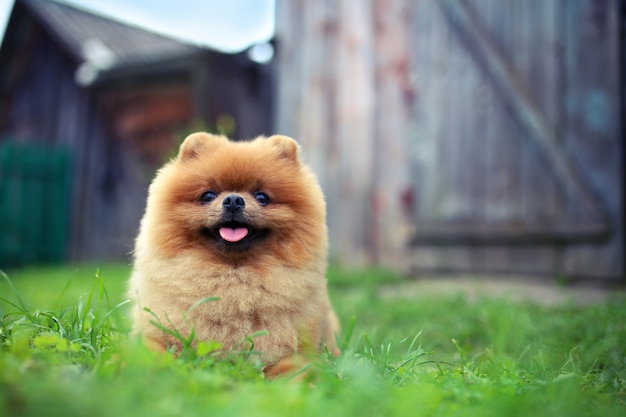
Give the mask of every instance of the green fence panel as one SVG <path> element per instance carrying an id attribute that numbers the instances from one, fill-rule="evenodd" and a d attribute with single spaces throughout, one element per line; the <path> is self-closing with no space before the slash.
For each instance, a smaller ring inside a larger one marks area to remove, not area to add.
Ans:
<path id="1" fill-rule="evenodd" d="M 0 142 L 0 268 L 30 264 L 54 263 L 64 261 L 67 257 L 69 240 L 70 192 L 70 151 L 64 147 L 29 143 L 25 144 L 11 141 Z"/>

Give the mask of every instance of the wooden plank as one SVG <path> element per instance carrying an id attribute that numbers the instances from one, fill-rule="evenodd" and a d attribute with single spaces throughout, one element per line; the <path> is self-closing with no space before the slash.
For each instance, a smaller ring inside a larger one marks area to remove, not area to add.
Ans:
<path id="1" fill-rule="evenodd" d="M 586 172 L 597 196 L 609 210 L 608 216 L 613 238 L 605 246 L 582 245 L 566 249 L 564 260 L 566 274 L 582 273 L 598 276 L 612 276 L 624 280 L 625 261 L 626 255 L 624 245 L 624 131 L 623 119 L 624 104 L 617 92 L 623 90 L 623 66 L 618 51 L 624 47 L 621 29 L 623 22 L 620 13 L 621 2 L 617 0 L 598 2 L 590 0 L 567 0 L 564 16 L 564 37 L 567 41 L 564 53 L 564 65 L 567 71 L 564 87 L 564 147 L 584 172 Z M 570 210 L 575 211 L 577 206 L 575 201 L 571 201 Z"/>
<path id="2" fill-rule="evenodd" d="M 521 131 L 508 111 L 501 103 L 490 81 L 482 71 L 478 71 L 482 76 L 482 81 L 486 90 L 488 104 L 486 119 L 486 135 L 484 149 L 486 160 L 486 167 L 484 180 L 487 187 L 487 194 L 483 207 L 484 212 L 482 218 L 488 221 L 496 222 L 501 221 L 514 221 L 522 217 L 521 206 L 521 182 L 519 166 L 519 157 L 522 151 Z M 490 32 L 495 34 L 494 39 L 499 42 L 500 47 L 510 50 L 514 49 L 515 38 L 513 34 L 516 23 L 516 7 L 519 7 L 518 2 L 510 2 L 504 8 L 501 0 L 491 0 L 489 4 L 489 14 L 483 17 Z M 476 9 L 486 12 L 485 8 L 477 5 Z"/>
<path id="3" fill-rule="evenodd" d="M 548 257 L 544 256 L 544 247 L 529 246 L 519 245 L 514 251 L 509 248 L 501 246 L 480 246 L 476 247 L 468 246 L 421 247 L 414 255 L 415 261 L 413 267 L 406 270 L 409 275 L 418 277 L 422 276 L 429 277 L 439 274 L 460 274 L 464 276 L 469 276 L 481 274 L 491 274 L 518 275 L 522 273 L 526 276 L 531 275 L 546 276 L 546 271 L 552 271 L 559 262 L 558 257 L 553 254 Z M 550 279 L 556 278 L 554 275 L 550 275 Z"/>
<path id="4" fill-rule="evenodd" d="M 414 65 L 412 76 L 417 92 L 417 96 L 410 119 L 409 132 L 409 144 L 411 163 L 413 217 L 412 222 L 418 221 L 419 217 L 433 212 L 438 190 L 431 167 L 437 159 L 437 137 L 434 127 L 438 125 L 437 120 L 438 112 L 432 112 L 432 107 L 427 105 L 435 100 L 437 96 L 433 92 L 435 83 L 432 76 L 432 69 L 435 65 L 431 45 L 438 27 L 437 16 L 430 13 L 434 5 L 429 1 L 414 2 L 414 12 L 410 36 L 414 43 L 410 51 Z"/>
<path id="5" fill-rule="evenodd" d="M 568 223 L 562 224 L 532 226 L 525 224 L 518 227 L 506 225 L 487 224 L 473 225 L 452 225 L 448 223 L 440 226 L 435 225 L 421 226 L 409 244 L 415 246 L 431 245 L 435 246 L 452 245 L 456 246 L 471 245 L 558 245 L 582 243 L 604 243 L 612 236 L 603 225 L 583 224 L 575 226 Z"/>
<path id="6" fill-rule="evenodd" d="M 402 250 L 410 233 L 411 202 L 405 197 L 411 188 L 409 137 L 410 118 L 414 111 L 417 93 L 412 76 L 412 70 L 415 66 L 410 53 L 411 33 L 411 24 L 414 17 L 413 2 L 378 0 L 373 2 L 373 31 L 375 100 L 374 115 L 372 186 L 372 211 L 370 223 L 370 240 L 369 257 L 375 264 L 396 265 L 403 259 Z"/>
<path id="7" fill-rule="evenodd" d="M 337 214 L 342 222 L 334 239 L 346 253 L 348 262 L 365 265 L 371 263 L 371 231 L 370 227 L 372 219 L 371 202 L 372 167 L 374 158 L 374 114 L 375 106 L 373 46 L 372 32 L 369 25 L 373 21 L 371 1 L 347 0 L 337 3 L 339 26 L 337 46 L 342 53 L 338 53 L 335 70 L 339 81 L 336 92 L 337 128 L 334 137 L 338 151 L 339 171 L 336 180 L 336 192 L 331 198 L 336 198 L 344 204 L 339 205 Z M 347 203 L 356 201 L 360 202 L 356 204 Z"/>

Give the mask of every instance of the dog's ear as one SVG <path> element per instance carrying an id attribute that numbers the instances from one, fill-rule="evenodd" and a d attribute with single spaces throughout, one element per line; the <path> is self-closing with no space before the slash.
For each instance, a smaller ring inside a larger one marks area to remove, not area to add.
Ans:
<path id="1" fill-rule="evenodd" d="M 181 145 L 178 155 L 178 160 L 183 160 L 194 159 L 201 153 L 209 151 L 215 148 L 228 139 L 223 136 L 214 135 L 203 132 L 196 132 L 187 136 Z"/>
<path id="2" fill-rule="evenodd" d="M 266 139 L 273 147 L 279 151 L 281 157 L 291 160 L 294 162 L 300 162 L 300 147 L 298 143 L 293 139 L 289 137 L 281 135 L 274 135 Z"/>

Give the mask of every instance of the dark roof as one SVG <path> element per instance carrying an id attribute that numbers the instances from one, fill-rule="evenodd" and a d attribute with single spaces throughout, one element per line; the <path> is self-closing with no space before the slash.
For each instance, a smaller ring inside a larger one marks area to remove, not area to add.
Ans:
<path id="1" fill-rule="evenodd" d="M 60 2 L 48 0 L 15 0 L 24 4 L 50 33 L 57 42 L 80 62 L 85 58 L 84 50 L 86 41 L 96 42 L 99 46 L 104 46 L 105 51 L 114 58 L 114 67 L 128 67 L 139 66 L 167 58 L 186 57 L 194 55 L 203 50 L 201 47 L 181 41 L 123 22 Z"/>

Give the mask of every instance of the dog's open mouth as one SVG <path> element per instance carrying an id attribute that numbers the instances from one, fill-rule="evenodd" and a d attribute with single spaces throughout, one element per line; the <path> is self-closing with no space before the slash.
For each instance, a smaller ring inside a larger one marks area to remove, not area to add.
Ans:
<path id="1" fill-rule="evenodd" d="M 216 238 L 226 244 L 234 244 L 234 245 L 245 242 L 247 238 L 252 237 L 256 234 L 256 230 L 246 223 L 238 222 L 227 222 L 218 225 L 210 230 L 210 233 Z"/>
<path id="2" fill-rule="evenodd" d="M 232 243 L 236 243 L 242 241 L 245 237 L 249 235 L 250 231 L 247 227 L 237 226 L 224 226 L 218 228 L 218 232 L 221 238 L 226 241 Z"/>
<path id="3" fill-rule="evenodd" d="M 258 229 L 246 223 L 234 222 L 223 223 L 211 228 L 204 229 L 203 233 L 206 238 L 217 243 L 218 247 L 226 251 L 238 251 L 250 249 L 254 243 L 263 238 L 269 233 L 263 229 Z"/>

